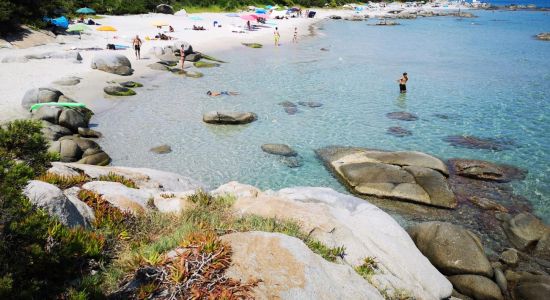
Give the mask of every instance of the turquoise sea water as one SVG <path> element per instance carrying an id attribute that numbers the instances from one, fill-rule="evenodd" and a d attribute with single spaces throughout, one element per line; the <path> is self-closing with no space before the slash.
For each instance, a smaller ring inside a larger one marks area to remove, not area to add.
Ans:
<path id="1" fill-rule="evenodd" d="M 98 129 L 105 134 L 100 143 L 113 158 L 114 165 L 143 166 L 173 171 L 199 180 L 211 187 L 233 180 L 258 186 L 263 189 L 275 189 L 293 186 L 327 186 L 343 191 L 342 187 L 316 158 L 313 150 L 328 145 L 360 146 L 392 150 L 419 150 L 444 158 L 475 158 L 516 165 L 529 170 L 527 179 L 514 185 L 516 191 L 534 203 L 537 213 L 550 220 L 550 42 L 537 41 L 532 37 L 539 32 L 550 31 L 550 14 L 541 12 L 492 12 L 480 11 L 478 19 L 428 18 L 401 22 L 402 26 L 388 27 L 369 26 L 363 22 L 323 21 L 316 36 L 304 39 L 297 45 L 285 44 L 278 48 L 268 45 L 261 49 L 244 48 L 226 53 L 211 53 L 229 62 L 220 68 L 200 70 L 206 74 L 202 79 L 188 79 L 166 74 L 159 88 L 137 90 L 139 94 L 97 117 Z M 513 139 L 515 147 L 500 152 L 452 147 L 442 139 L 447 136 L 460 134 Z M 260 119 L 249 125 L 236 127 L 206 125 L 201 120 L 203 113 L 212 110 L 254 111 Z M 279 158 L 262 152 L 260 146 L 264 143 L 286 143 L 297 149 L 303 160 L 303 167 L 291 169 L 281 162 Z M 278 103 L 282 101 L 318 101 L 325 105 L 319 109 L 300 107 L 297 115 L 288 115 Z M 403 110 L 419 115 L 419 121 L 409 122 L 388 119 L 385 113 Z M 409 73 L 408 95 L 399 95 L 396 80 L 404 70 Z M 412 136 L 400 138 L 389 135 L 385 131 L 392 126 L 401 126 L 412 131 Z M 215 98 L 206 96 L 207 90 L 226 90 L 242 92 L 240 96 Z M 165 143 L 172 146 L 173 152 L 164 156 L 150 153 L 149 148 Z M 434 114 L 448 114 L 448 119 L 437 118 Z M 319 51 L 323 46 L 331 51 Z"/>

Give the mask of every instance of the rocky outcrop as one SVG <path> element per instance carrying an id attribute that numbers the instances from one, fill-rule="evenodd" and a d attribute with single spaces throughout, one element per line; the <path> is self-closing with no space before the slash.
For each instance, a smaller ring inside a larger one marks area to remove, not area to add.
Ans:
<path id="1" fill-rule="evenodd" d="M 335 147 L 327 147 L 316 151 L 317 155 L 324 161 L 326 166 L 338 176 L 350 190 L 356 194 L 395 199 L 447 208 L 454 208 L 457 204 L 455 197 L 447 182 L 448 169 L 442 161 L 425 153 L 409 151 L 392 152 L 359 148 Z"/>
<path id="2" fill-rule="evenodd" d="M 233 252 L 231 267 L 226 271 L 226 275 L 245 282 L 251 278 L 261 279 L 260 283 L 254 288 L 253 293 L 256 299 L 380 299 L 384 299 L 381 294 L 349 266 L 332 263 L 315 254 L 299 239 L 278 233 L 254 232 L 236 233 L 223 236 L 222 240 L 229 243 Z"/>
<path id="3" fill-rule="evenodd" d="M 262 192 L 253 187 L 231 183 L 211 192 L 215 195 L 232 194 L 237 197 L 234 207 L 236 213 L 243 215 L 252 214 L 298 221 L 305 232 L 309 232 L 312 237 L 331 247 L 345 246 L 346 254 L 343 259 L 344 263 L 355 267 L 362 264 L 366 257 L 376 257 L 380 271 L 372 276 L 371 283 L 379 290 L 392 294 L 397 291 L 403 290 L 418 299 L 442 299 L 450 296 L 452 289 L 451 285 L 429 262 L 418 250 L 408 235 L 393 218 L 375 206 L 358 198 L 342 194 L 328 188 L 298 188 L 284 189 L 277 192 L 270 191 Z"/>
<path id="4" fill-rule="evenodd" d="M 80 226 L 88 226 L 89 222 L 79 211 L 75 205 L 67 198 L 59 188 L 51 184 L 35 180 L 31 180 L 24 191 L 24 195 L 29 198 L 30 202 L 39 207 L 47 211 L 51 215 L 57 217 L 61 223 L 71 227 Z"/>
<path id="5" fill-rule="evenodd" d="M 493 270 L 491 265 L 485 254 L 479 237 L 464 228 L 449 223 L 439 222 L 425 222 L 408 228 L 408 232 L 418 248 L 432 263 L 436 267 L 446 275 L 471 274 L 484 275 L 482 276 L 493 277 Z"/>
<path id="6" fill-rule="evenodd" d="M 263 151 L 270 154 L 284 156 L 288 157 L 297 156 L 297 152 L 293 150 L 290 146 L 283 144 L 263 144 L 261 147 L 262 151 Z"/>
<path id="7" fill-rule="evenodd" d="M 256 120 L 257 118 L 256 114 L 251 112 L 229 112 L 211 111 L 203 114 L 203 122 L 211 124 L 228 124 L 232 125 L 245 124 L 250 123 Z"/>
<path id="8" fill-rule="evenodd" d="M 57 102 L 63 93 L 56 89 L 52 88 L 48 88 L 42 87 L 44 88 L 36 88 L 28 90 L 23 97 L 21 105 L 28 110 L 32 107 L 31 106 L 38 103 Z"/>
<path id="9" fill-rule="evenodd" d="M 101 53 L 94 56 L 91 63 L 91 68 L 114 74 L 126 76 L 133 74 L 133 69 L 131 68 L 131 64 L 129 60 L 126 56 L 120 54 L 110 53 Z"/>
<path id="10" fill-rule="evenodd" d="M 482 180 L 501 182 L 508 182 L 514 180 L 520 180 L 524 179 L 527 172 L 516 167 L 508 165 L 492 163 L 487 161 L 463 159 L 450 159 L 449 163 L 455 174 L 466 177 Z"/>

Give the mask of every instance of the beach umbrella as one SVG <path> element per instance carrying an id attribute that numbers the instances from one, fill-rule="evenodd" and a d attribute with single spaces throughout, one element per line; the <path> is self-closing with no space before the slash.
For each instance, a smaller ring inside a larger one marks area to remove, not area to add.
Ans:
<path id="1" fill-rule="evenodd" d="M 89 29 L 90 28 L 86 25 L 82 23 L 78 23 L 78 24 L 71 25 L 67 30 L 67 32 L 81 32 Z"/>
<path id="2" fill-rule="evenodd" d="M 84 7 L 85 8 L 81 8 L 77 10 L 76 9 L 76 13 L 83 14 L 95 14 L 95 10 L 94 10 L 90 8 Z"/>
<path id="3" fill-rule="evenodd" d="M 193 16 L 189 18 L 192 20 L 197 21 L 201 21 L 204 19 L 198 16 Z"/>
<path id="4" fill-rule="evenodd" d="M 268 15 L 263 13 L 258 13 L 254 15 L 258 18 L 260 18 L 267 19 L 268 17 Z"/>
<path id="5" fill-rule="evenodd" d="M 101 26 L 95 29 L 98 31 L 111 32 L 117 31 L 117 29 L 111 26 L 106 25 L 102 25 L 104 26 Z M 106 33 L 106 40 L 108 39 L 108 35 Z"/>
<path id="6" fill-rule="evenodd" d="M 258 18 L 254 15 L 242 15 L 244 16 L 240 16 L 240 18 L 248 21 L 256 21 L 257 19 Z"/>
<path id="7" fill-rule="evenodd" d="M 152 24 L 154 26 L 160 27 L 163 26 L 167 26 L 169 25 L 168 22 L 160 20 L 155 20 L 157 21 L 153 21 Z"/>

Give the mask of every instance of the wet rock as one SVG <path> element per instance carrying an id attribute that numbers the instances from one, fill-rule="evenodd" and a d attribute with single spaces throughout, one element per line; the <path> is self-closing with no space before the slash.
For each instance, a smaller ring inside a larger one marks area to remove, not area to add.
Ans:
<path id="1" fill-rule="evenodd" d="M 80 112 L 76 110 L 70 109 L 64 109 L 61 113 L 59 117 L 59 125 L 67 128 L 74 132 L 78 132 L 78 127 L 84 127 L 84 128 L 88 127 L 88 119 L 85 115 Z"/>
<path id="2" fill-rule="evenodd" d="M 193 63 L 193 65 L 197 68 L 207 68 L 218 67 L 221 65 L 217 63 L 213 63 L 202 61 L 198 61 Z"/>
<path id="3" fill-rule="evenodd" d="M 412 134 L 413 133 L 409 130 L 398 126 L 396 126 L 388 128 L 387 133 L 387 134 L 399 137 L 411 136 Z"/>
<path id="4" fill-rule="evenodd" d="M 242 43 L 242 45 L 243 45 L 250 48 L 262 48 L 263 46 L 262 44 L 258 43 Z"/>
<path id="5" fill-rule="evenodd" d="M 309 101 L 307 102 L 302 101 L 298 102 L 299 105 L 312 108 L 317 108 L 323 106 L 323 104 L 319 102 Z"/>
<path id="6" fill-rule="evenodd" d="M 164 64 L 163 64 L 159 62 L 155 62 L 157 63 L 149 64 L 148 67 L 154 70 L 165 71 L 169 71 L 169 67 Z"/>
<path id="7" fill-rule="evenodd" d="M 482 209 L 487 210 L 497 211 L 507 213 L 508 209 L 505 207 L 492 200 L 482 197 L 473 196 L 469 198 L 470 203 L 471 202 Z"/>
<path id="8" fill-rule="evenodd" d="M 72 202 L 68 200 L 68 199 L 58 187 L 48 183 L 36 180 L 31 180 L 24 190 L 24 194 L 29 198 L 30 202 L 39 207 L 42 208 L 51 215 L 58 218 L 61 223 L 71 227 L 82 226 L 86 226 L 87 222 Z"/>
<path id="9" fill-rule="evenodd" d="M 547 33 L 540 33 L 536 35 L 536 38 L 540 40 L 546 41 L 550 41 L 550 32 L 545 32 Z"/>
<path id="10" fill-rule="evenodd" d="M 83 157 L 83 158 L 77 161 L 77 163 L 82 164 L 87 164 L 91 165 L 104 166 L 108 165 L 111 161 L 111 159 L 108 154 L 107 154 L 103 151 L 102 151 L 97 152 L 97 153 Z"/>
<path id="11" fill-rule="evenodd" d="M 92 138 L 98 138 L 102 137 L 102 134 L 99 132 L 95 130 L 88 128 L 83 127 L 79 127 L 78 130 L 78 134 L 83 137 Z"/>
<path id="12" fill-rule="evenodd" d="M 131 68 L 131 64 L 129 60 L 126 56 L 120 54 L 112 53 L 99 53 L 94 56 L 91 64 L 91 68 L 114 74 L 125 76 L 133 74 L 133 69 Z"/>
<path id="13" fill-rule="evenodd" d="M 290 168 L 297 168 L 302 166 L 303 164 L 301 158 L 296 156 L 297 157 L 282 157 L 282 163 L 289 167 Z"/>
<path id="14" fill-rule="evenodd" d="M 53 106 L 43 106 L 33 111 L 32 116 L 33 119 L 46 121 L 51 123 L 54 124 L 58 124 L 59 122 L 59 117 L 62 111 L 63 110 L 59 107 Z"/>
<path id="15" fill-rule="evenodd" d="M 550 232 L 550 228 L 547 226 L 539 219 L 533 215 L 528 213 L 521 213 L 516 215 L 512 218 L 504 222 L 503 228 L 510 242 L 518 249 L 522 251 L 535 247 L 537 242 L 542 238 L 544 234 Z"/>
<path id="16" fill-rule="evenodd" d="M 63 162 L 74 162 L 80 159 L 82 155 L 82 151 L 78 145 L 74 140 L 66 139 L 68 140 L 64 140 L 60 141 L 60 160 Z"/>
<path id="17" fill-rule="evenodd" d="M 477 300 L 502 300 L 504 299 L 501 292 L 499 287 L 494 282 L 487 278 L 482 276 L 476 275 L 456 275 L 448 277 L 451 282 L 456 290 L 464 295 L 469 296 Z"/>
<path id="18" fill-rule="evenodd" d="M 501 261 L 507 265 L 512 266 L 512 267 L 517 265 L 519 261 L 518 251 L 512 248 L 511 248 L 502 252 L 499 258 L 500 260 Z"/>
<path id="19" fill-rule="evenodd" d="M 290 157 L 291 156 L 297 156 L 297 152 L 293 150 L 290 146 L 283 144 L 263 144 L 261 147 L 262 150 L 267 153 L 277 155 Z"/>
<path id="20" fill-rule="evenodd" d="M 200 78 L 204 76 L 204 74 L 200 72 L 192 71 L 187 71 L 183 70 L 180 68 L 173 68 L 169 70 L 175 74 L 182 75 L 186 77 L 193 78 Z"/>
<path id="21" fill-rule="evenodd" d="M 523 300 L 547 300 L 550 293 L 550 276 L 538 275 L 522 275 L 518 282 L 514 288 L 512 293 L 514 299 Z"/>
<path id="22" fill-rule="evenodd" d="M 479 237 L 470 231 L 459 226 L 443 222 L 425 222 L 409 227 L 407 230 L 420 251 L 425 255 L 436 268 L 447 275 L 474 274 L 492 277 L 493 273 L 493 269 L 483 250 Z"/>
<path id="23" fill-rule="evenodd" d="M 540 258 L 550 261 L 550 231 L 548 231 L 540 238 L 533 252 L 533 255 Z"/>
<path id="24" fill-rule="evenodd" d="M 450 159 L 449 162 L 452 170 L 458 175 L 476 179 L 500 182 L 508 182 L 514 180 L 522 180 L 525 178 L 527 171 L 509 165 L 492 163 L 487 161 L 463 159 Z"/>
<path id="25" fill-rule="evenodd" d="M 66 86 L 74 86 L 80 83 L 80 79 L 79 77 L 75 77 L 71 76 L 69 77 L 65 77 L 55 81 L 53 83 L 57 85 Z"/>
<path id="26" fill-rule="evenodd" d="M 297 107 L 284 107 L 285 112 L 289 115 L 295 115 L 298 111 Z"/>
<path id="27" fill-rule="evenodd" d="M 143 87 L 143 84 L 142 84 L 138 82 L 132 81 L 126 81 L 122 82 L 119 82 L 120 86 L 128 88 L 134 88 Z"/>
<path id="28" fill-rule="evenodd" d="M 125 87 L 119 86 L 108 86 L 104 88 L 104 92 L 109 95 L 116 96 L 131 96 L 136 95 L 136 92 L 131 89 Z"/>
<path id="29" fill-rule="evenodd" d="M 387 117 L 390 119 L 400 120 L 405 121 L 414 121 L 418 120 L 418 117 L 415 115 L 411 113 L 407 112 L 390 112 L 392 113 L 387 113 L 386 116 Z"/>
<path id="30" fill-rule="evenodd" d="M 465 135 L 466 136 L 457 135 L 453 136 L 449 136 L 443 139 L 446 142 L 455 147 L 459 147 L 471 149 L 481 149 L 486 150 L 501 151 L 510 149 L 514 146 L 514 142 L 509 139 L 485 138 L 478 137 Z"/>
<path id="31" fill-rule="evenodd" d="M 449 119 L 449 116 L 444 114 L 439 114 L 437 113 L 433 115 L 435 116 L 435 117 L 446 120 L 447 119 Z"/>
<path id="32" fill-rule="evenodd" d="M 172 150 L 170 146 L 166 144 L 158 146 L 157 146 L 150 149 L 150 151 L 159 154 L 166 154 L 172 152 Z"/>
<path id="33" fill-rule="evenodd" d="M 228 124 L 232 125 L 245 124 L 250 123 L 256 120 L 257 118 L 256 114 L 251 112 L 229 112 L 211 111 L 203 114 L 203 122 L 211 124 Z"/>
<path id="34" fill-rule="evenodd" d="M 26 109 L 30 109 L 32 105 L 39 103 L 58 102 L 59 97 L 64 94 L 57 89 L 49 88 L 35 88 L 27 91 L 23 97 L 21 105 Z"/>
<path id="35" fill-rule="evenodd" d="M 340 178 L 352 192 L 363 195 L 395 199 L 447 208 L 455 208 L 457 203 L 453 193 L 448 184 L 445 176 L 448 172 L 447 168 L 442 161 L 432 156 L 419 152 L 402 151 L 392 152 L 359 148 L 333 147 L 327 147 L 316 151 L 317 155 L 324 161 L 326 166 Z"/>

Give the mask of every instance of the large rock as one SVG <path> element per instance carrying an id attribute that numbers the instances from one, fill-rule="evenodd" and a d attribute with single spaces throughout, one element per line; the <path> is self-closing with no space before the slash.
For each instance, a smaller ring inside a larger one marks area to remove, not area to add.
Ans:
<path id="1" fill-rule="evenodd" d="M 479 160 L 455 159 L 451 159 L 449 162 L 454 172 L 458 175 L 482 180 L 502 182 L 508 182 L 514 180 L 524 179 L 527 172 L 513 166 L 493 163 Z"/>
<path id="2" fill-rule="evenodd" d="M 56 141 L 62 137 L 73 134 L 72 133 L 72 131 L 62 126 L 53 124 L 46 121 L 41 122 L 43 126 L 41 130 L 41 131 L 46 139 L 52 141 Z"/>
<path id="3" fill-rule="evenodd" d="M 120 210 L 129 211 L 133 213 L 141 213 L 146 211 L 148 199 L 152 197 L 151 193 L 138 189 L 130 188 L 120 183 L 116 182 L 92 181 L 83 185 L 82 188 L 93 191 L 103 196 L 104 199 L 114 206 L 120 209 Z"/>
<path id="4" fill-rule="evenodd" d="M 133 69 L 131 68 L 131 64 L 128 58 L 123 55 L 112 53 L 102 53 L 100 54 L 96 54 L 93 59 L 91 65 L 91 69 L 97 69 L 106 72 L 124 76 L 133 74 Z"/>
<path id="5" fill-rule="evenodd" d="M 504 222 L 503 228 L 510 242 L 519 250 L 526 250 L 530 248 L 534 248 L 539 240 L 547 233 L 550 232 L 550 228 L 539 219 L 531 214 L 527 213 L 521 213 Z"/>
<path id="6" fill-rule="evenodd" d="M 454 288 L 464 295 L 469 296 L 477 300 L 502 300 L 504 299 L 498 285 L 489 279 L 485 277 L 477 275 L 457 275 L 453 276 L 450 276 L 449 279 L 453 284 Z"/>
<path id="7" fill-rule="evenodd" d="M 278 233 L 254 232 L 236 233 L 223 236 L 222 240 L 229 243 L 233 252 L 232 257 L 232 266 L 225 272 L 228 277 L 246 281 L 252 278 L 261 279 L 259 285 L 253 289 L 254 297 L 260 299 L 367 299 L 371 300 L 384 299 L 381 294 L 364 279 L 348 266 L 328 262 L 318 255 L 314 254 L 301 240 Z"/>
<path id="8" fill-rule="evenodd" d="M 42 120 L 55 124 L 58 124 L 59 120 L 59 117 L 62 111 L 63 110 L 59 107 L 53 106 L 43 106 L 38 109 L 34 111 L 32 117 L 33 119 Z"/>
<path id="9" fill-rule="evenodd" d="M 352 192 L 363 195 L 397 199 L 447 208 L 454 208 L 457 204 L 455 197 L 447 182 L 448 169 L 442 161 L 432 156 L 420 152 L 408 151 L 391 152 L 358 148 L 328 147 L 316 151 L 317 155 L 324 161 L 326 166 L 338 176 L 348 187 Z"/>
<path id="10" fill-rule="evenodd" d="M 81 189 L 78 187 L 72 187 L 63 191 L 64 194 L 70 202 L 72 202 L 84 219 L 87 227 L 91 227 L 95 221 L 95 211 L 84 202 L 79 199 L 78 194 Z"/>
<path id="11" fill-rule="evenodd" d="M 86 226 L 88 223 L 75 206 L 63 193 L 59 188 L 51 184 L 41 181 L 31 180 L 24 190 L 24 193 L 34 205 L 47 211 L 51 215 L 56 217 L 64 224 L 71 227 L 80 226 Z"/>
<path id="12" fill-rule="evenodd" d="M 64 109 L 61 113 L 59 117 L 59 125 L 60 125 L 69 129 L 76 133 L 78 132 L 78 127 L 88 127 L 88 120 L 86 116 L 82 113 L 76 110 L 70 109 Z"/>
<path id="13" fill-rule="evenodd" d="M 94 138 L 98 138 L 102 137 L 102 134 L 99 132 L 92 129 L 83 127 L 79 127 L 78 130 L 78 134 L 83 137 Z"/>
<path id="14" fill-rule="evenodd" d="M 550 276 L 536 275 L 523 275 L 519 280 L 514 289 L 512 293 L 515 300 L 547 300 L 550 294 Z"/>
<path id="15" fill-rule="evenodd" d="M 78 159 L 77 163 L 101 166 L 105 166 L 109 164 L 110 164 L 111 160 L 110 156 L 106 153 L 103 151 L 98 151 L 95 153 L 84 156 L 79 160 Z"/>
<path id="16" fill-rule="evenodd" d="M 172 6 L 165 4 L 160 4 L 156 7 L 156 11 L 157 13 L 166 14 L 174 14 L 174 10 Z"/>
<path id="17" fill-rule="evenodd" d="M 240 124 L 245 124 L 250 123 L 256 120 L 257 118 L 256 114 L 249 112 L 227 112 L 211 111 L 203 114 L 203 120 L 205 123 L 216 124 L 229 124 L 233 125 Z"/>
<path id="18" fill-rule="evenodd" d="M 290 157 L 291 156 L 296 156 L 297 152 L 293 150 L 290 146 L 283 144 L 263 144 L 261 147 L 262 150 L 267 153 L 277 155 Z"/>
<path id="19" fill-rule="evenodd" d="M 31 108 L 31 106 L 38 103 L 58 102 L 59 97 L 64 94 L 57 89 L 49 88 L 35 88 L 27 91 L 24 96 L 22 100 L 22 104 L 23 108 L 27 109 L 27 110 Z"/>
<path id="20" fill-rule="evenodd" d="M 378 263 L 379 269 L 372 277 L 371 281 L 379 291 L 385 291 L 390 294 L 400 291 L 405 291 L 417 299 L 440 299 L 449 297 L 452 291 L 452 286 L 418 250 L 409 236 L 394 219 L 377 207 L 359 198 L 342 194 L 328 188 L 298 188 L 284 189 L 277 192 L 271 191 L 262 192 L 251 186 L 242 185 L 232 182 L 211 192 L 216 195 L 233 194 L 237 199 L 234 205 L 235 212 L 240 215 L 251 214 L 281 219 L 294 220 L 300 224 L 303 231 L 330 247 L 345 246 L 346 254 L 343 259 L 345 263 L 355 267 L 361 265 L 366 257 L 375 257 Z"/>
<path id="21" fill-rule="evenodd" d="M 53 162 L 49 171 L 61 175 L 74 175 L 79 173 L 83 173 L 93 179 L 97 179 L 100 175 L 107 175 L 112 172 L 134 181 L 140 190 L 147 190 L 151 191 L 152 195 L 165 191 L 175 193 L 194 191 L 198 189 L 205 189 L 204 185 L 192 179 L 173 173 L 144 168 L 114 167 L 107 167 L 83 164 Z"/>
<path id="22" fill-rule="evenodd" d="M 75 141 L 71 139 L 60 140 L 60 160 L 63 162 L 73 162 L 77 161 L 82 157 L 82 153 L 83 153 L 81 149 Z"/>
<path id="23" fill-rule="evenodd" d="M 481 275 L 489 277 L 493 277 L 493 269 L 485 254 L 479 237 L 464 228 L 449 223 L 439 222 L 426 222 L 412 226 L 407 230 L 418 248 L 431 262 L 436 267 L 442 272 L 447 275 L 474 274 Z"/>

